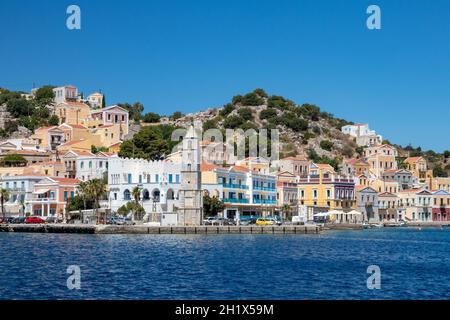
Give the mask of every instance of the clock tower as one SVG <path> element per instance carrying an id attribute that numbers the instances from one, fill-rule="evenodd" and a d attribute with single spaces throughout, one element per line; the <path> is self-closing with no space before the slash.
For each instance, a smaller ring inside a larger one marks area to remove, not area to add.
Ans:
<path id="1" fill-rule="evenodd" d="M 182 157 L 181 174 L 180 201 L 180 206 L 178 209 L 178 224 L 185 226 L 194 226 L 201 225 L 203 220 L 203 206 L 201 184 L 201 173 L 200 164 L 201 154 L 199 137 L 200 135 L 199 125 L 191 125 L 188 129 L 186 134 L 182 142 Z"/>

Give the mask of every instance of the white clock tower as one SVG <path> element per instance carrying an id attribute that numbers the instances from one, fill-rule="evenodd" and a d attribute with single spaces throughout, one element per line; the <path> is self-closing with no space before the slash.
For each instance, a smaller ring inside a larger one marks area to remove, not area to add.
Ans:
<path id="1" fill-rule="evenodd" d="M 181 174 L 180 203 L 180 207 L 178 210 L 178 224 L 185 226 L 194 226 L 201 225 L 203 220 L 203 206 L 201 184 L 201 174 L 200 163 L 201 156 L 198 125 L 190 126 L 182 142 L 182 161 Z"/>

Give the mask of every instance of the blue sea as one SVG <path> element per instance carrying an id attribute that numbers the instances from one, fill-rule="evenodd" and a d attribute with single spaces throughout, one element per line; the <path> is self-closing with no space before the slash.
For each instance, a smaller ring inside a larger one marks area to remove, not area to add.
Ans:
<path id="1" fill-rule="evenodd" d="M 0 299 L 450 299 L 450 229 L 385 228 L 360 231 L 330 231 L 317 235 L 98 235 L 0 233 Z M 67 268 L 72 265 L 80 267 L 80 289 L 69 290 L 67 286 Z M 368 289 L 367 280 L 370 275 L 366 270 L 371 264 L 380 267 L 380 289 Z"/>

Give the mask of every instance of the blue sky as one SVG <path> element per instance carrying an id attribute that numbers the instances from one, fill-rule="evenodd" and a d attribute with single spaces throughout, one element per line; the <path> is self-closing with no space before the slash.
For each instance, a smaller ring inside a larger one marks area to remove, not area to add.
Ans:
<path id="1" fill-rule="evenodd" d="M 299 103 L 315 103 L 325 110 L 348 120 L 370 123 L 371 127 L 393 142 L 441 151 L 450 148 L 450 0 L 392 0 L 388 1 L 342 0 L 283 0 L 108 1 L 15 1 L 0 1 L 0 87 L 29 91 L 33 84 L 76 84 L 85 94 L 100 89 L 106 94 L 108 104 L 141 101 L 147 110 L 167 115 L 177 110 L 187 113 L 227 103 L 233 95 L 248 92 L 259 86 L 271 94 L 283 95 Z M 371 4 L 380 5 L 382 12 L 382 29 L 374 32 L 366 28 L 366 8 Z M 66 9 L 71 3 L 81 6 L 82 30 L 71 31 L 66 28 Z"/>

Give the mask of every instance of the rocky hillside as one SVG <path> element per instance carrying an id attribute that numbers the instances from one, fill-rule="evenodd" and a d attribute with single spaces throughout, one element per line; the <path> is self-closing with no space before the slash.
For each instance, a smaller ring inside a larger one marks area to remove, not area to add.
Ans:
<path id="1" fill-rule="evenodd" d="M 239 128 L 246 130 L 251 128 L 258 129 L 264 128 L 269 129 L 278 129 L 280 133 L 280 140 L 282 144 L 280 156 L 287 156 L 304 155 L 315 161 L 323 163 L 329 163 L 336 167 L 342 161 L 343 157 L 350 157 L 357 156 L 362 150 L 358 148 L 353 138 L 340 132 L 341 126 L 352 123 L 342 119 L 338 119 L 331 114 L 321 111 L 319 107 L 311 104 L 298 105 L 294 102 L 279 96 L 269 96 L 263 89 L 257 89 L 250 93 L 233 97 L 231 102 L 219 108 L 211 108 L 205 111 L 187 115 L 174 121 L 173 125 L 186 126 L 196 120 L 201 120 L 204 130 L 212 128 L 224 129 L 228 128 L 233 129 Z"/>
<path id="2" fill-rule="evenodd" d="M 312 104 L 298 104 L 281 96 L 269 95 L 262 89 L 257 89 L 252 92 L 242 95 L 234 96 L 231 102 L 219 108 L 211 108 L 204 111 L 186 115 L 170 122 L 175 125 L 186 126 L 196 120 L 201 120 L 204 130 L 211 128 L 223 129 L 228 128 L 234 129 L 239 128 L 244 130 L 252 128 L 257 129 L 265 128 L 270 129 L 275 128 L 279 129 L 282 147 L 280 156 L 288 156 L 303 155 L 318 163 L 328 163 L 337 168 L 344 158 L 358 157 L 362 155 L 364 148 L 356 145 L 355 139 L 341 132 L 342 126 L 354 123 L 336 117 L 330 113 L 324 112 L 317 106 Z M 399 151 L 399 163 L 401 168 L 403 159 L 409 156 L 422 156 L 427 159 L 436 176 L 450 176 L 450 150 L 440 154 L 431 150 L 425 151 L 418 147 L 395 145 Z M 387 139 L 384 143 L 392 144 Z"/>

